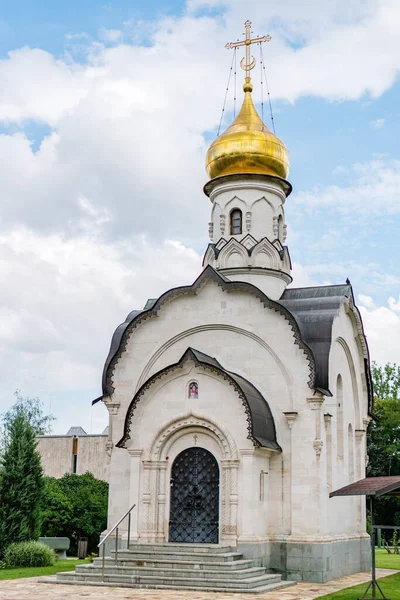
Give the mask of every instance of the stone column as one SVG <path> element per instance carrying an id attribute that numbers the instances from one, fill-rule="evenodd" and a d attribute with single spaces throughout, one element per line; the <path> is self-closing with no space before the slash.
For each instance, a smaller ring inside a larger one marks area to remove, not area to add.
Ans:
<path id="1" fill-rule="evenodd" d="M 316 521 L 318 517 L 318 529 L 316 533 L 321 533 L 321 524 L 326 522 L 327 502 L 328 496 L 326 492 L 326 480 L 321 467 L 321 456 L 324 443 L 322 439 L 322 408 L 325 398 L 320 392 L 316 392 L 314 396 L 306 399 L 311 409 L 315 414 L 315 437 L 313 442 L 313 446 L 316 456 L 315 468 L 316 474 L 314 487 L 315 491 L 315 497 L 317 510 Z"/>
<path id="2" fill-rule="evenodd" d="M 332 443 L 332 415 L 329 413 L 325 413 L 324 418 L 326 434 L 326 470 L 327 486 L 331 491 L 332 485 L 333 468 L 332 463 L 332 450 L 333 452 Z"/>
<path id="3" fill-rule="evenodd" d="M 130 481 L 129 500 L 130 508 L 134 503 L 136 506 L 131 513 L 131 532 L 130 537 L 131 541 L 137 541 L 139 536 L 140 501 L 140 486 L 141 460 L 142 450 L 128 449 L 128 453 L 131 457 L 130 466 Z"/>
<path id="4" fill-rule="evenodd" d="M 289 429 L 289 446 L 288 450 L 289 458 L 289 467 L 287 477 L 287 497 L 286 502 L 282 501 L 282 510 L 283 520 L 286 526 L 286 533 L 291 535 L 292 531 L 292 480 L 293 464 L 292 441 L 292 431 L 294 423 L 298 415 L 298 412 L 292 411 L 283 413 L 286 419 Z M 285 506 L 289 506 L 285 519 Z M 283 487 L 285 478 L 282 476 L 282 485 Z M 284 489 L 283 491 L 283 499 L 285 498 Z"/>
<path id="5" fill-rule="evenodd" d="M 166 475 L 168 464 L 168 460 L 157 461 L 158 471 L 158 478 L 157 507 L 157 522 L 156 543 L 166 543 L 166 516 L 165 512 L 166 508 L 167 491 L 166 486 Z"/>
<path id="6" fill-rule="evenodd" d="M 238 497 L 238 474 L 239 460 L 221 460 L 220 488 L 221 500 L 221 515 L 220 520 L 221 526 L 220 539 L 220 543 L 232 545 L 237 545 L 238 527 L 237 519 Z"/>

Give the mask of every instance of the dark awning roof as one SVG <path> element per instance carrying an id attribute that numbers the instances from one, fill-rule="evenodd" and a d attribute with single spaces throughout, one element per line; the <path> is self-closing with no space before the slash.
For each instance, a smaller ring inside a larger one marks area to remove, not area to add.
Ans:
<path id="1" fill-rule="evenodd" d="M 368 477 L 344 487 L 331 493 L 329 497 L 344 496 L 362 495 L 375 497 L 386 496 L 400 496 L 400 475 L 396 476 Z"/>
<path id="2" fill-rule="evenodd" d="M 267 401 L 256 387 L 242 376 L 224 369 L 217 359 L 193 348 L 189 347 L 178 362 L 166 367 L 149 378 L 141 387 L 135 395 L 128 409 L 125 421 L 123 438 L 117 443 L 117 447 L 125 447 L 125 443 L 130 437 L 131 424 L 136 407 L 145 390 L 162 376 L 180 367 L 187 360 L 194 360 L 196 364 L 203 366 L 221 374 L 232 384 L 242 399 L 247 415 L 249 438 L 257 445 L 278 451 L 282 451 L 277 441 L 274 419 Z"/>

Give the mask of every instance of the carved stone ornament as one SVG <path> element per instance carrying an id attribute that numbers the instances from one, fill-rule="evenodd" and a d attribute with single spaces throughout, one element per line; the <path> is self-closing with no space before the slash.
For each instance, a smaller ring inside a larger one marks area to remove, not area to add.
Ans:
<path id="1" fill-rule="evenodd" d="M 225 231 L 225 223 L 226 219 L 225 215 L 220 215 L 220 230 L 222 235 L 224 235 Z"/>
<path id="2" fill-rule="evenodd" d="M 308 402 L 311 409 L 312 410 L 319 410 L 324 402 L 325 400 L 324 396 L 322 395 L 316 394 L 315 396 L 307 398 L 307 402 Z"/>
<path id="3" fill-rule="evenodd" d="M 250 212 L 246 212 L 246 231 L 250 232 L 251 228 L 251 212 L 249 211 Z"/>
<path id="4" fill-rule="evenodd" d="M 274 216 L 273 219 L 273 234 L 276 239 L 278 238 L 279 233 L 278 216 Z"/>
<path id="5" fill-rule="evenodd" d="M 287 236 L 287 227 L 286 223 L 283 227 L 283 243 L 285 243 Z"/>
<path id="6" fill-rule="evenodd" d="M 107 456 L 111 457 L 113 446 L 113 442 L 111 440 L 107 440 L 106 444 L 105 445 L 106 450 L 105 451 Z"/>
<path id="7" fill-rule="evenodd" d="M 322 452 L 323 445 L 323 441 L 320 439 L 315 439 L 313 443 L 313 446 L 317 456 L 319 458 Z"/>
<path id="8" fill-rule="evenodd" d="M 292 411 L 290 412 L 285 412 L 283 413 L 286 418 L 288 425 L 290 430 L 292 430 L 293 425 L 298 415 L 298 412 Z"/>
<path id="9" fill-rule="evenodd" d="M 325 424 L 327 427 L 331 425 L 331 420 L 332 422 L 333 415 L 329 413 L 325 413 L 324 416 L 324 420 Z"/>
<path id="10" fill-rule="evenodd" d="M 209 237 L 212 242 L 213 239 L 213 223 L 211 220 L 209 223 Z"/>

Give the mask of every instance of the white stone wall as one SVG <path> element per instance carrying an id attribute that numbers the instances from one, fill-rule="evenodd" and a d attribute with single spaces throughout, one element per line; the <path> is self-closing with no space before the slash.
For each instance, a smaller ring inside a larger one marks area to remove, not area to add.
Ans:
<path id="1" fill-rule="evenodd" d="M 284 244 L 284 211 L 283 206 L 286 196 L 282 187 L 278 180 L 271 179 L 270 181 L 256 180 L 241 182 L 224 182 L 215 186 L 211 194 L 210 199 L 213 203 L 211 218 L 213 234 L 211 240 L 215 243 L 222 237 L 226 239 L 230 239 L 230 212 L 236 208 L 242 210 L 243 222 L 242 235 L 234 235 L 236 239 L 241 240 L 249 233 L 258 241 L 265 237 L 272 241 L 278 239 Z M 280 228 L 277 224 L 280 220 Z"/>
<path id="2" fill-rule="evenodd" d="M 224 472 L 221 493 L 225 514 L 221 523 L 222 540 L 232 543 L 259 543 L 266 540 L 316 543 L 329 540 L 352 539 L 365 535 L 365 513 L 360 499 L 329 499 L 329 492 L 349 482 L 347 432 L 344 441 L 344 456 L 338 458 L 336 444 L 336 399 L 324 397 L 307 387 L 310 371 L 306 356 L 296 343 L 290 323 L 275 310 L 266 309 L 256 297 L 247 292 L 226 292 L 213 281 L 208 281 L 198 293 L 175 297 L 135 328 L 114 371 L 113 380 L 116 392 L 105 402 L 112 408 L 111 425 L 113 446 L 123 437 L 126 413 L 136 392 L 151 376 L 179 360 L 189 346 L 215 357 L 226 369 L 239 374 L 252 382 L 268 401 L 274 418 L 282 454 L 255 448 L 247 438 L 246 416 L 236 392 L 226 382 L 199 367 L 189 366 L 160 379 L 145 392 L 135 410 L 128 449 L 113 448 L 111 463 L 109 527 L 135 502 L 137 506 L 131 534 L 144 541 L 165 541 L 168 533 L 170 465 L 179 451 L 194 444 L 194 438 L 215 455 Z M 337 374 L 343 377 L 345 431 L 350 423 L 354 434 L 354 478 L 364 475 L 365 436 L 361 429 L 367 414 L 366 386 L 362 375 L 364 368 L 356 340 L 357 332 L 354 321 L 343 305 L 334 323 L 330 361 L 330 387 L 334 395 Z M 190 400 L 187 396 L 187 385 L 192 378 L 199 382 L 199 400 Z M 229 440 L 234 449 L 224 454 L 222 438 Z"/>
<path id="3" fill-rule="evenodd" d="M 87 436 L 79 438 L 78 449 L 77 474 L 83 474 L 88 471 L 92 473 L 95 478 L 107 481 L 109 480 L 110 457 L 106 452 L 106 443 L 107 437 L 103 435 L 87 435 Z"/>
<path id="4" fill-rule="evenodd" d="M 45 475 L 58 478 L 62 477 L 65 473 L 72 473 L 73 465 L 73 437 L 69 436 L 58 436 L 51 435 L 47 436 L 39 436 L 37 439 L 38 443 L 37 448 L 41 456 L 41 460 Z M 107 436 L 101 435 L 88 435 L 77 438 L 78 443 L 77 462 L 77 474 L 82 474 L 89 471 L 97 478 L 105 481 L 109 480 L 110 457 L 106 452 L 106 446 Z"/>
<path id="5" fill-rule="evenodd" d="M 42 466 L 45 475 L 58 478 L 62 477 L 66 473 L 72 473 L 73 437 L 59 436 L 45 436 L 37 438 L 37 449 L 40 453 Z"/>
<path id="6" fill-rule="evenodd" d="M 213 204 L 209 227 L 211 241 L 217 245 L 218 252 L 216 256 L 213 248 L 209 247 L 204 258 L 204 265 L 209 264 L 229 278 L 249 282 L 261 289 L 272 299 L 279 299 L 291 279 L 290 274 L 291 266 L 288 252 L 282 248 L 286 238 L 286 228 L 283 204 L 287 200 L 283 185 L 277 178 L 254 179 L 247 181 L 235 181 L 228 178 L 214 185 L 210 198 Z M 238 208 L 242 214 L 242 234 L 231 234 L 231 212 Z"/>

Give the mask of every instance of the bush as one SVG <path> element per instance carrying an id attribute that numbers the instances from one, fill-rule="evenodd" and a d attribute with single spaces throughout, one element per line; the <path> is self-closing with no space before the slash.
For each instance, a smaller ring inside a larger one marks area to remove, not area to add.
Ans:
<path id="1" fill-rule="evenodd" d="M 56 554 L 52 549 L 36 541 L 31 541 L 27 542 L 23 542 L 10 544 L 5 551 L 4 562 L 10 567 L 38 567 L 53 566 L 56 561 Z"/>

